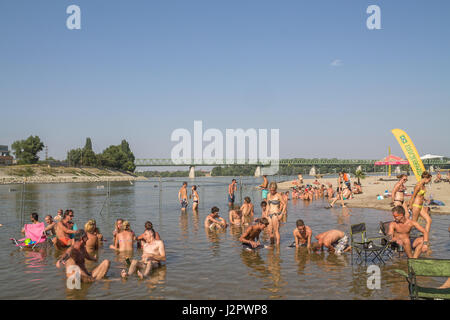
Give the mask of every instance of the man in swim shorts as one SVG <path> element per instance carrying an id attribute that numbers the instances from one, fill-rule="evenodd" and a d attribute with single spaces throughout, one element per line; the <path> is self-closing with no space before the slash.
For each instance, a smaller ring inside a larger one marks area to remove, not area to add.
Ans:
<path id="1" fill-rule="evenodd" d="M 268 183 L 267 175 L 263 175 L 263 179 L 264 179 L 262 184 L 258 186 L 258 187 L 262 189 L 262 200 L 267 199 L 268 189 L 269 181 Z"/>
<path id="2" fill-rule="evenodd" d="M 63 215 L 63 216 L 62 220 L 57 223 L 55 227 L 56 236 L 56 240 L 55 245 L 59 248 L 65 248 L 69 247 L 72 243 L 72 240 L 69 235 L 74 234 L 77 232 L 73 230 L 72 230 L 71 226 L 69 223 L 71 220 L 71 213 L 67 210 L 66 210 Z"/>
<path id="3" fill-rule="evenodd" d="M 320 234 L 315 237 L 319 242 L 313 244 L 312 247 L 315 250 L 321 249 L 323 251 L 324 245 L 330 253 L 340 254 L 348 251 L 352 249 L 348 244 L 348 236 L 342 231 L 333 229 L 327 231 Z"/>
<path id="4" fill-rule="evenodd" d="M 428 248 L 429 242 L 429 235 L 428 231 L 424 228 L 417 222 L 413 220 L 407 219 L 406 220 L 404 207 L 400 206 L 397 206 L 392 209 L 394 220 L 389 226 L 388 236 L 391 237 L 391 241 L 395 242 L 403 247 L 408 258 L 418 258 L 422 252 L 426 252 Z M 410 233 L 412 228 L 416 228 L 418 231 L 423 233 L 423 237 L 421 237 L 414 239 L 410 239 Z"/>
<path id="5" fill-rule="evenodd" d="M 310 227 L 305 225 L 303 220 L 300 219 L 296 221 L 296 227 L 293 231 L 294 238 L 295 240 L 295 244 L 296 248 L 301 247 L 307 247 L 308 250 L 311 246 L 311 243 L 312 231 Z"/>
<path id="6" fill-rule="evenodd" d="M 269 221 L 265 218 L 260 218 L 262 219 L 256 219 L 255 224 L 256 225 L 249 226 L 239 239 L 240 242 L 242 242 L 244 248 L 250 250 L 258 248 L 263 247 L 259 241 L 259 236 L 262 230 L 263 230 L 269 225 Z"/>
<path id="7" fill-rule="evenodd" d="M 55 267 L 60 268 L 61 264 L 64 264 L 66 267 L 66 274 L 69 278 L 72 274 L 69 273 L 71 265 L 75 265 L 79 267 L 81 278 L 81 282 L 86 283 L 93 282 L 103 278 L 109 270 L 110 264 L 110 260 L 105 260 L 92 271 L 92 273 L 88 271 L 85 265 L 85 259 L 92 261 L 97 261 L 97 257 L 91 257 L 86 250 L 85 244 L 88 238 L 84 230 L 80 228 L 76 233 L 73 240 L 73 244 L 57 262 Z"/>
<path id="8" fill-rule="evenodd" d="M 228 203 L 229 207 L 233 207 L 235 199 L 235 191 L 237 190 L 236 179 L 232 179 L 232 183 L 228 186 Z"/>
<path id="9" fill-rule="evenodd" d="M 227 223 L 226 222 L 223 218 L 219 216 L 219 208 L 214 206 L 211 210 L 211 214 L 210 214 L 205 218 L 204 225 L 207 228 L 211 229 L 211 230 L 215 228 L 218 229 L 226 228 L 227 227 Z"/>
<path id="10" fill-rule="evenodd" d="M 179 191 L 178 195 L 178 199 L 180 202 L 181 206 L 181 210 L 182 212 L 186 212 L 186 209 L 188 205 L 187 188 L 187 182 L 183 182 L 183 184 Z"/>

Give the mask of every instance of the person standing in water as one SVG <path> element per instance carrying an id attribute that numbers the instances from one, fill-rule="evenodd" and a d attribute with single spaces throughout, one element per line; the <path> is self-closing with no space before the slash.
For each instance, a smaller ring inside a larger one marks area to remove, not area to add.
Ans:
<path id="1" fill-rule="evenodd" d="M 268 189 L 269 181 L 268 183 L 267 175 L 263 175 L 263 182 L 262 184 L 258 186 L 262 191 L 262 198 L 263 200 L 267 199 Z"/>
<path id="2" fill-rule="evenodd" d="M 280 243 L 279 220 L 281 220 L 283 209 L 286 204 L 284 198 L 281 194 L 277 192 L 277 182 L 272 181 L 269 186 L 269 190 L 270 192 L 267 197 L 268 206 L 267 209 L 267 216 L 269 223 L 269 227 L 271 240 L 272 244 L 275 241 L 278 246 Z"/>
<path id="3" fill-rule="evenodd" d="M 178 199 L 180 202 L 181 206 L 181 210 L 184 214 L 186 211 L 186 209 L 188 205 L 187 188 L 187 182 L 183 182 L 183 184 L 179 191 L 178 195 Z"/>
<path id="4" fill-rule="evenodd" d="M 408 180 L 408 178 L 406 174 L 401 174 L 397 176 L 398 181 L 395 185 L 393 189 L 391 194 L 392 194 L 393 203 L 394 207 L 399 206 L 403 206 L 405 210 L 406 214 L 406 218 L 409 219 L 409 214 L 407 209 L 407 205 L 404 200 L 404 193 L 406 189 L 405 184 Z"/>
<path id="5" fill-rule="evenodd" d="M 426 222 L 425 228 L 427 232 L 431 232 L 430 231 L 432 220 L 429 214 L 429 207 L 424 207 L 425 197 L 426 190 L 425 185 L 431 182 L 432 176 L 426 171 L 424 171 L 421 176 L 422 179 L 417 183 L 414 189 L 414 192 L 409 203 L 409 206 L 412 210 L 412 220 L 417 222 L 420 214 Z"/>
<path id="6" fill-rule="evenodd" d="M 232 179 L 232 183 L 228 186 L 228 205 L 231 209 L 233 207 L 235 200 L 235 193 L 237 189 L 236 179 Z"/>
<path id="7" fill-rule="evenodd" d="M 191 196 L 193 199 L 193 208 L 192 206 L 193 213 L 197 213 L 198 211 L 199 200 L 199 196 L 197 190 L 197 186 L 195 185 L 193 185 L 191 189 Z"/>

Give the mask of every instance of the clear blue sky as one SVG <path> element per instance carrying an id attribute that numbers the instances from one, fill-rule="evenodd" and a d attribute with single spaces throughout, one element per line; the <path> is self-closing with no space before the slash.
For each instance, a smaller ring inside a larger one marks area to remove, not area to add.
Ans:
<path id="1" fill-rule="evenodd" d="M 406 130 L 421 154 L 430 153 L 450 156 L 450 1 L 398 1 L 202 0 L 145 0 L 123 1 L 61 0 L 43 1 L 1 0 L 0 5 L 0 101 L 1 111 L 0 144 L 10 144 L 15 140 L 38 134 L 48 147 L 49 155 L 63 160 L 68 149 L 83 146 L 86 137 L 91 136 L 96 153 L 127 138 L 137 158 L 168 158 L 173 144 L 169 136 L 175 128 L 193 129 L 193 120 L 203 120 L 205 128 L 280 128 L 280 157 L 382 158 L 390 145 L 397 156 L 402 153 L 390 130 L 397 127 Z M 66 28 L 66 8 L 72 4 L 80 5 L 82 13 L 82 29 L 71 31 Z M 366 7 L 372 4 L 380 5 L 382 31 L 366 29 Z M 338 59 L 337 67 L 331 64 Z"/>

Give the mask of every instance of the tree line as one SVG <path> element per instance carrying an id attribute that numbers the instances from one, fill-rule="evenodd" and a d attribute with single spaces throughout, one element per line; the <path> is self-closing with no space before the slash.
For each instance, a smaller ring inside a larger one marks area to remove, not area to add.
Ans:
<path id="1" fill-rule="evenodd" d="M 102 167 L 133 172 L 136 167 L 134 163 L 135 161 L 135 157 L 129 146 L 129 143 L 123 139 L 120 145 L 112 145 L 107 148 L 101 153 L 97 154 L 93 151 L 91 138 L 88 137 L 83 148 L 70 149 L 67 153 L 67 157 L 66 162 L 71 166 L 83 166 Z M 31 136 L 26 139 L 15 141 L 11 146 L 12 149 L 18 164 L 35 164 L 39 162 L 39 158 L 38 153 L 44 149 L 44 144 L 38 136 Z"/>

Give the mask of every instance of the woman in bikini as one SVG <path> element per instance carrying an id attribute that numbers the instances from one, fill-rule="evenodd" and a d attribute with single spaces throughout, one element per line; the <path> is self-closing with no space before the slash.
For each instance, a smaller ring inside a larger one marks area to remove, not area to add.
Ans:
<path id="1" fill-rule="evenodd" d="M 129 252 L 133 251 L 133 244 L 136 239 L 135 235 L 134 234 L 131 230 L 130 224 L 128 221 L 124 221 L 122 225 L 122 229 L 121 232 L 116 235 L 116 239 L 114 244 L 115 245 L 110 248 L 123 252 Z"/>
<path id="2" fill-rule="evenodd" d="M 405 210 L 406 215 L 405 215 L 407 219 L 409 219 L 409 215 L 407 205 L 405 201 L 404 200 L 404 193 L 406 189 L 405 184 L 408 180 L 407 176 L 406 174 L 402 174 L 397 176 L 397 180 L 398 178 L 399 180 L 395 185 L 392 191 L 392 193 L 393 203 L 394 207 L 399 206 L 403 206 Z"/>
<path id="3" fill-rule="evenodd" d="M 425 185 L 431 182 L 432 176 L 426 171 L 424 171 L 421 176 L 422 179 L 417 183 L 415 187 L 414 192 L 409 203 L 409 206 L 412 210 L 412 220 L 417 222 L 419 215 L 427 222 L 425 228 L 429 233 L 430 229 L 432 220 L 428 212 L 428 208 L 423 206 L 424 205 L 425 197 L 426 190 Z"/>
<path id="4" fill-rule="evenodd" d="M 192 206 L 193 213 L 197 213 L 198 209 L 199 201 L 199 196 L 198 194 L 196 185 L 193 185 L 191 191 L 191 196 L 193 199 L 193 208 Z"/>
<path id="5" fill-rule="evenodd" d="M 267 208 L 267 218 L 269 221 L 269 231 L 272 244 L 275 240 L 277 245 L 281 244 L 280 243 L 279 222 L 282 216 L 282 213 L 286 204 L 282 195 L 277 192 L 277 182 L 271 182 L 269 186 L 269 193 L 267 196 L 268 207 Z"/>

